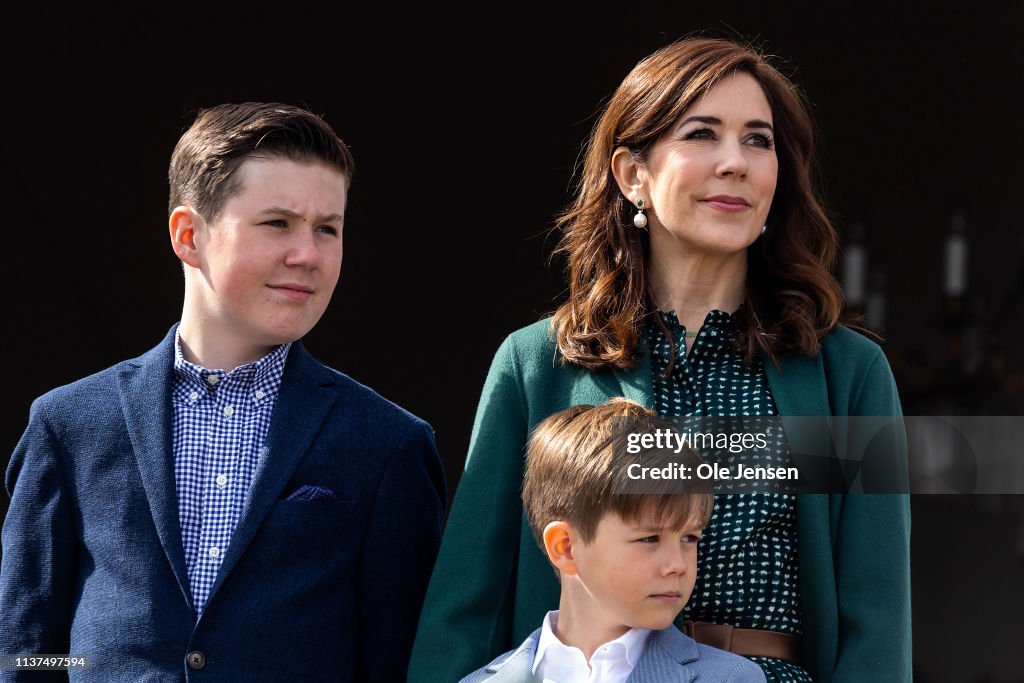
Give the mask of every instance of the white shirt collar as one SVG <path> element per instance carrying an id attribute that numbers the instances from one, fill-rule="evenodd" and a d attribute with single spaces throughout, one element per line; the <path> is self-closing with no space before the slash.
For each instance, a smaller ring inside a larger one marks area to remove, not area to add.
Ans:
<path id="1" fill-rule="evenodd" d="M 548 677 L 557 680 L 570 679 L 565 674 L 572 670 L 571 680 L 597 680 L 613 682 L 625 681 L 636 665 L 645 648 L 650 629 L 632 628 L 621 636 L 598 647 L 588 663 L 580 649 L 563 644 L 554 633 L 557 624 L 559 611 L 548 611 L 545 617 L 531 671 L 537 680 L 545 680 L 544 674 L 558 671 L 560 675 Z M 599 674 L 591 679 L 591 673 Z"/>

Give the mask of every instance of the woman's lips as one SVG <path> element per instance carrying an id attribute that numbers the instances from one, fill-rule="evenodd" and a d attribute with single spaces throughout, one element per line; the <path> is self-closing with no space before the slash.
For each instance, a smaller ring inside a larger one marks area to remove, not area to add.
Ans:
<path id="1" fill-rule="evenodd" d="M 747 210 L 751 207 L 746 201 L 741 198 L 718 196 L 702 199 L 701 201 L 714 209 L 730 213 L 739 213 Z"/>

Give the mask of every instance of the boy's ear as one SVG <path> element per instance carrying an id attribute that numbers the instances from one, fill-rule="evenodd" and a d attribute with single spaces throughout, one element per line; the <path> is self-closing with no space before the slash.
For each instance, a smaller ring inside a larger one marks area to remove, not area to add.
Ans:
<path id="1" fill-rule="evenodd" d="M 542 534 L 545 550 L 550 562 L 562 575 L 577 575 L 576 561 L 573 554 L 573 542 L 575 535 L 575 531 L 569 523 L 562 521 L 553 521 L 546 526 Z"/>
<path id="2" fill-rule="evenodd" d="M 199 268 L 198 251 L 196 245 L 196 231 L 204 226 L 202 217 L 192 208 L 185 206 L 178 206 L 171 213 L 169 220 L 169 230 L 172 247 L 175 253 L 182 262 L 193 267 Z"/>

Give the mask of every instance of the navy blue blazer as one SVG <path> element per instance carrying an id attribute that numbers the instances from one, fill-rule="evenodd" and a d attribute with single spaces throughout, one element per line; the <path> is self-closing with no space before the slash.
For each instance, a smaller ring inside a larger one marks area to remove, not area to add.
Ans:
<path id="1" fill-rule="evenodd" d="M 196 621 L 181 541 L 173 464 L 171 387 L 174 327 L 160 345 L 144 355 L 53 391 L 33 402 L 29 424 L 12 457 L 5 482 L 12 501 L 3 529 L 0 574 L 0 653 L 88 655 L 92 668 L 71 673 L 71 681 L 403 681 L 421 605 L 438 548 L 446 497 L 443 471 L 429 425 L 344 375 L 321 365 L 297 342 L 290 350 L 266 442 L 269 452 L 256 471 L 243 512 L 202 615 Z M 320 486 L 335 493 L 337 501 L 286 499 L 302 486 Z M 12 671 L 0 671 L 0 681 L 17 679 Z M 45 680 L 38 674 L 26 674 L 26 680 Z"/>
<path id="2" fill-rule="evenodd" d="M 626 683 L 764 683 L 765 677 L 759 666 L 740 656 L 698 643 L 678 630 L 674 625 L 654 632 L 649 635 L 646 646 Z M 530 683 L 535 679 L 531 672 L 542 629 L 537 629 L 515 650 L 503 654 L 484 667 L 463 678 L 459 683 Z"/>

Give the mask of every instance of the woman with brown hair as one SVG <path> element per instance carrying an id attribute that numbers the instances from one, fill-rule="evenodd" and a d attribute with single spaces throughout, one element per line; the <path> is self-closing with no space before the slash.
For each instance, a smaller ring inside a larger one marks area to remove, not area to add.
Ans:
<path id="1" fill-rule="evenodd" d="M 755 50 L 727 40 L 691 38 L 668 45 L 642 60 L 618 87 L 591 134 L 575 201 L 558 222 L 563 234 L 558 251 L 567 257 L 570 297 L 551 317 L 510 335 L 496 354 L 481 397 L 467 459 L 420 622 L 409 680 L 453 681 L 522 640 L 557 602 L 558 586 L 521 516 L 522 448 L 534 424 L 564 407 L 626 395 L 665 416 L 899 416 L 899 399 L 888 364 L 878 345 L 841 325 L 842 292 L 830 271 L 837 248 L 837 235 L 815 194 L 812 179 L 813 126 L 800 91 Z M 701 546 L 697 586 L 681 619 L 704 623 L 689 627 L 692 637 L 752 657 L 772 681 L 910 679 L 909 505 L 906 495 L 720 495 Z M 796 433 L 786 433 L 772 445 L 776 459 L 807 451 Z M 905 461 L 905 446 L 895 433 L 885 448 L 898 469 Z M 840 443 L 836 457 L 854 458 Z"/>

